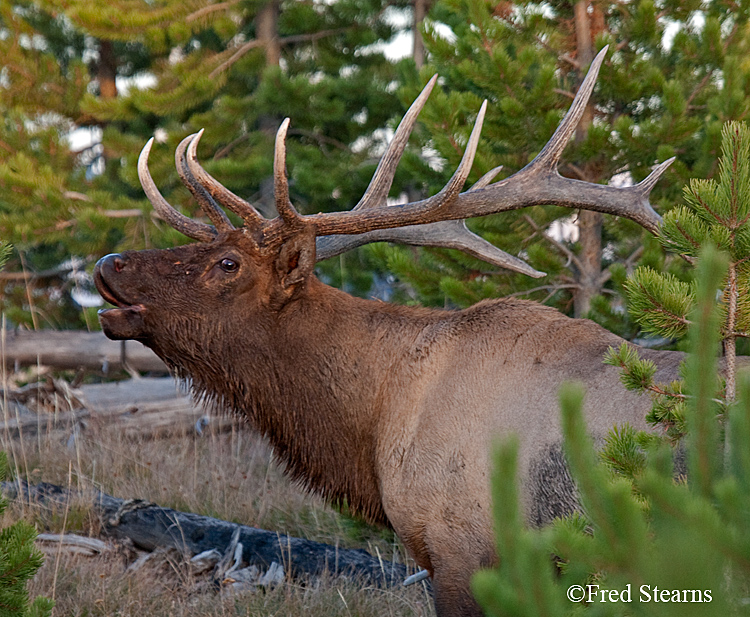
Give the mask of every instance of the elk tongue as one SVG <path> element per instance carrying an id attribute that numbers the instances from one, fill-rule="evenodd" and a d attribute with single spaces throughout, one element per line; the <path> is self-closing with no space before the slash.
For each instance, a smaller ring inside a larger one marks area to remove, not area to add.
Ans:
<path id="1" fill-rule="evenodd" d="M 107 337 L 113 340 L 138 339 L 145 335 L 145 326 L 143 318 L 144 308 L 142 305 L 135 305 L 125 307 L 109 309 L 103 309 L 98 311 L 99 318 L 103 331 Z"/>

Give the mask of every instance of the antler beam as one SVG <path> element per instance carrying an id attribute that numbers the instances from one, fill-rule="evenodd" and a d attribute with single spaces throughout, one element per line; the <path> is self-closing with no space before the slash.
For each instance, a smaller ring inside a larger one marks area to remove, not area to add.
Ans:
<path id="1" fill-rule="evenodd" d="M 215 227 L 194 221 L 180 214 L 164 200 L 147 171 L 147 160 L 153 140 L 147 142 L 139 159 L 138 170 L 145 192 L 162 218 L 178 230 L 197 240 L 210 241 L 219 233 L 234 228 L 219 206 L 230 209 L 244 220 L 243 228 L 255 236 L 260 245 L 273 246 L 302 222 L 314 229 L 317 236 L 317 259 L 325 259 L 369 242 L 391 241 L 405 244 L 455 248 L 498 266 L 536 277 L 544 275 L 521 260 L 499 249 L 467 229 L 463 219 L 546 204 L 596 211 L 631 219 L 653 233 L 657 232 L 662 220 L 649 203 L 650 191 L 675 158 L 659 164 L 646 179 L 635 186 L 620 188 L 585 182 L 561 176 L 557 170 L 560 157 L 584 112 L 606 53 L 606 46 L 596 57 L 570 108 L 550 140 L 531 163 L 506 179 L 492 183 L 500 168 L 488 173 L 466 192 L 459 193 L 469 174 L 478 144 L 487 103 L 482 104 L 461 162 L 452 178 L 439 193 L 427 199 L 400 205 L 386 206 L 386 198 L 415 122 L 437 80 L 437 75 L 432 78 L 404 116 L 362 199 L 352 211 L 299 215 L 289 199 L 285 141 L 289 120 L 283 122 L 277 135 L 274 159 L 274 179 L 276 203 L 280 218 L 265 220 L 253 206 L 221 185 L 199 165 L 196 153 L 202 131 L 183 140 L 176 151 L 176 162 L 179 174 Z"/>
<path id="2" fill-rule="evenodd" d="M 448 220 L 469 218 L 536 205 L 553 204 L 571 208 L 592 210 L 629 218 L 653 233 L 658 229 L 662 219 L 649 204 L 650 191 L 674 158 L 659 165 L 644 181 L 632 187 L 620 188 L 589 183 L 563 177 L 558 173 L 557 166 L 561 155 L 582 116 L 591 94 L 607 49 L 606 46 L 596 57 L 568 112 L 548 143 L 531 163 L 515 174 L 484 189 L 462 193 L 446 200 L 445 192 L 453 183 L 460 171 L 470 166 L 476 144 L 470 141 L 459 169 L 444 190 L 432 197 L 420 201 L 386 207 L 373 208 L 363 212 L 354 211 L 316 214 L 305 217 L 318 229 L 318 235 L 359 234 L 375 230 Z M 472 136 L 476 134 L 483 115 L 480 111 Z"/>

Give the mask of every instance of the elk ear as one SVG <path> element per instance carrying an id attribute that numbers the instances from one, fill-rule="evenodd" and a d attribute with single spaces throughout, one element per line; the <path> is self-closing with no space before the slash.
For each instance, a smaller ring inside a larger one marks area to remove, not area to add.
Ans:
<path id="1" fill-rule="evenodd" d="M 282 245 L 276 257 L 275 264 L 275 279 L 271 293 L 271 305 L 279 309 L 292 298 L 298 289 L 300 289 L 312 272 L 316 261 L 315 248 L 315 234 L 307 230 L 303 233 L 295 234 Z"/>

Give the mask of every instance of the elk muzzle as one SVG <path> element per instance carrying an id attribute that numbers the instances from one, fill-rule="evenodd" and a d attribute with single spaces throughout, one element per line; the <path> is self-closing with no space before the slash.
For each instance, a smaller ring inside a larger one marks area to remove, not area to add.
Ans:
<path id="1" fill-rule="evenodd" d="M 144 313 L 146 308 L 140 303 L 128 301 L 128 259 L 118 254 L 110 254 L 99 260 L 94 268 L 94 279 L 97 289 L 102 297 L 117 308 L 99 310 L 99 319 L 106 337 L 114 340 L 137 339 L 144 338 L 145 334 Z"/>

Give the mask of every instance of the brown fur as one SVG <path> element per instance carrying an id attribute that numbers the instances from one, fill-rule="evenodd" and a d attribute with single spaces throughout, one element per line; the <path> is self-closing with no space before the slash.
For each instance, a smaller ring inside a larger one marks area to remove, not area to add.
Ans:
<path id="1" fill-rule="evenodd" d="M 604 352 L 622 340 L 588 320 L 572 320 L 550 308 L 516 298 L 485 301 L 463 311 L 428 310 L 357 299 L 319 282 L 312 274 L 312 235 L 300 232 L 266 255 L 239 230 L 223 233 L 214 242 L 164 250 L 129 252 L 101 259 L 95 274 L 101 293 L 120 308 L 101 313 L 102 328 L 111 338 L 136 338 L 152 348 L 181 377 L 189 379 L 196 394 L 243 415 L 269 439 L 292 477 L 334 502 L 343 501 L 369 521 L 392 526 L 418 562 L 432 574 L 439 616 L 480 614 L 468 587 L 472 572 L 495 561 L 490 505 L 488 453 L 496 440 L 514 432 L 521 436 L 520 464 L 523 500 L 529 524 L 541 525 L 575 507 L 575 492 L 560 454 L 561 434 L 557 398 L 558 387 L 566 380 L 581 380 L 588 389 L 585 410 L 592 435 L 601 438 L 613 425 L 628 422 L 642 429 L 649 400 L 626 391 L 619 382 L 618 370 L 601 364 Z M 660 365 L 663 379 L 675 377 L 681 354 L 643 351 Z M 228 257 L 240 265 L 236 272 L 225 272 L 219 264 Z"/>

